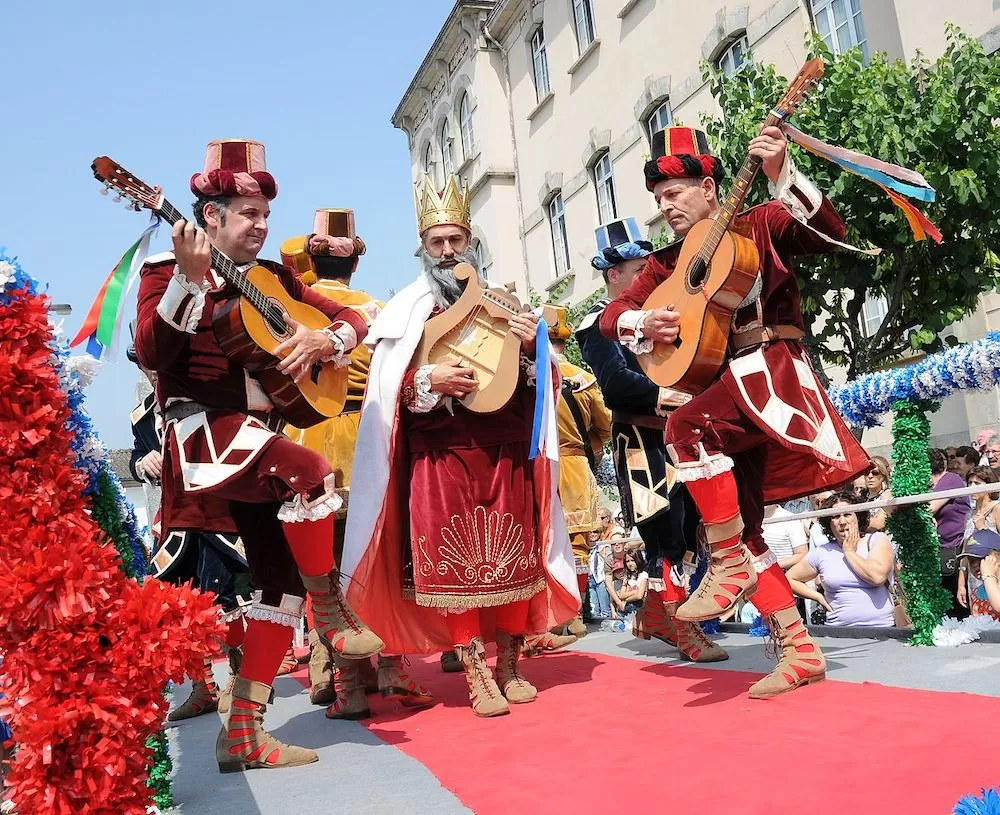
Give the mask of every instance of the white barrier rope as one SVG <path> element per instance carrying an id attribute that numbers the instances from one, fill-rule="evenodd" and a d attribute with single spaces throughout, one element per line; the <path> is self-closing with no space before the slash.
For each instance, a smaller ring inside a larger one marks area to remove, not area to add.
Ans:
<path id="1" fill-rule="evenodd" d="M 894 498 L 882 501 L 872 501 L 850 505 L 849 507 L 841 506 L 824 509 L 812 510 L 778 518 L 771 517 L 763 520 L 764 525 L 814 518 L 838 516 L 842 514 L 860 512 L 883 508 L 892 508 L 930 502 L 940 499 L 949 499 L 957 497 L 987 493 L 1000 493 L 1000 483 L 990 483 L 948 490 Z"/>

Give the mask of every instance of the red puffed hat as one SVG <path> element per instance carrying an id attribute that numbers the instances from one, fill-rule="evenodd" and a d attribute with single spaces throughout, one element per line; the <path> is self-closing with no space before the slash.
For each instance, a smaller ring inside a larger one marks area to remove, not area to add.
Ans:
<path id="1" fill-rule="evenodd" d="M 653 135 L 651 146 L 651 159 L 644 166 L 647 190 L 652 191 L 656 183 L 665 179 L 678 178 L 697 178 L 712 177 L 717 184 L 721 182 L 724 172 L 721 162 L 710 154 L 706 134 L 701 130 L 687 127 L 671 126 Z"/>
<path id="2" fill-rule="evenodd" d="M 262 196 L 271 201 L 277 196 L 277 185 L 272 175 L 266 171 L 264 145 L 259 142 L 241 139 L 214 140 L 208 144 L 204 171 L 191 176 L 190 189 L 196 195 L 212 197 L 219 196 L 231 197 L 240 195 L 249 196 Z"/>

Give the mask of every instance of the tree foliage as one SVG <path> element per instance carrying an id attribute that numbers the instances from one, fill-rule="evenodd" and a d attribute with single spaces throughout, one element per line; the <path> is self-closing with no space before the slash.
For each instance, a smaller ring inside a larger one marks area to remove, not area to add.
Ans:
<path id="1" fill-rule="evenodd" d="M 985 54 L 980 43 L 953 27 L 948 27 L 946 52 L 933 63 L 919 56 L 909 64 L 876 53 L 866 65 L 859 48 L 835 57 L 819 39 L 809 43 L 810 51 L 827 63 L 825 77 L 793 118 L 795 125 L 813 137 L 919 171 L 938 192 L 935 204 L 917 204 L 944 234 L 944 243 L 915 242 L 904 217 L 877 186 L 790 144 L 795 164 L 831 198 L 848 227 L 848 242 L 883 249 L 877 259 L 846 251 L 800 260 L 797 269 L 802 292 L 802 308 L 815 350 L 823 362 L 846 367 L 850 379 L 890 363 L 908 350 L 939 351 L 941 331 L 975 309 L 979 296 L 1000 284 L 1000 265 L 992 251 L 1000 234 L 1000 129 L 993 124 L 1000 116 L 1000 60 Z M 707 71 L 713 93 L 722 108 L 722 117 L 703 117 L 709 137 L 732 179 L 746 156 L 746 146 L 788 84 L 771 66 L 750 62 L 731 78 Z M 880 327 L 869 336 L 864 324 L 863 303 L 883 297 L 888 311 Z M 756 183 L 747 204 L 758 203 L 769 196 L 764 183 Z"/>

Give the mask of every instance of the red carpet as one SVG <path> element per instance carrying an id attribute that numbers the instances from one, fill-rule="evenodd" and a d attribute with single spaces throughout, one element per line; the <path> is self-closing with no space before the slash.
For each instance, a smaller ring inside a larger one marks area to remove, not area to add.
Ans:
<path id="1" fill-rule="evenodd" d="M 375 718 L 364 723 L 375 734 L 423 764 L 468 807 L 480 815 L 539 812 L 548 815 L 651 811 L 673 813 L 855 815 L 880 812 L 913 815 L 947 815 L 960 797 L 998 782 L 995 730 L 989 723 L 1000 717 L 1000 698 L 912 690 L 828 680 L 776 700 L 752 702 L 745 694 L 756 675 L 720 670 L 707 671 L 579 652 L 568 652 L 527 660 L 524 673 L 541 691 L 536 703 L 512 707 L 511 715 L 490 720 L 477 719 L 468 707 L 464 677 L 441 674 L 436 659 L 414 660 L 412 674 L 435 692 L 441 703 L 426 711 L 406 714 L 371 696 Z M 783 805 L 776 788 L 783 783 L 797 800 Z"/>

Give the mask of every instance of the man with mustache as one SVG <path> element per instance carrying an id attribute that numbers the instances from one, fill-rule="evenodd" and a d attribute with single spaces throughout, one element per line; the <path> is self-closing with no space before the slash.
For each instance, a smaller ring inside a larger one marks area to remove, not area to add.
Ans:
<path id="1" fill-rule="evenodd" d="M 826 660 L 800 619 L 787 578 L 761 536 L 764 506 L 847 484 L 870 467 L 869 459 L 828 400 L 801 342 L 805 335 L 799 291 L 792 264 L 794 256 L 827 252 L 844 237 L 845 227 L 830 202 L 795 167 L 786 154 L 786 139 L 779 128 L 767 127 L 749 144 L 749 154 L 759 159 L 776 199 L 737 216 L 736 225 L 756 243 L 760 260 L 757 282 L 735 313 L 730 332 L 729 359 L 716 379 L 708 388 L 672 412 L 664 434 L 668 450 L 704 521 L 711 555 L 710 569 L 697 589 L 677 611 L 677 618 L 695 623 L 727 613 L 742 596 L 751 597 L 783 649 L 776 669 L 749 689 L 751 698 L 768 698 L 826 677 Z M 653 137 L 653 157 L 645 166 L 646 185 L 675 234 L 683 238 L 697 222 L 720 214 L 722 162 L 709 154 L 705 132 L 691 128 L 670 127 Z M 671 307 L 646 310 L 642 306 L 658 284 L 677 272 L 679 242 L 650 257 L 636 280 L 605 309 L 600 319 L 601 332 L 638 354 L 648 353 L 656 342 L 677 342 L 680 314 Z M 698 337 L 681 337 L 681 342 L 696 342 Z"/>
<path id="2" fill-rule="evenodd" d="M 466 676 L 471 706 L 478 717 L 491 717 L 509 713 L 508 703 L 534 702 L 537 692 L 519 671 L 525 634 L 539 633 L 574 616 L 580 601 L 568 536 L 556 492 L 555 469 L 544 456 L 529 460 L 535 399 L 536 318 L 529 313 L 511 317 L 508 328 L 521 342 L 519 382 L 507 406 L 486 415 L 468 410 L 460 400 L 479 386 L 473 368 L 455 363 L 419 366 L 413 358 L 428 319 L 457 303 L 464 286 L 453 273 L 460 261 L 478 267 L 472 247 L 468 197 L 452 177 L 442 194 L 426 179 L 419 205 L 421 275 L 389 302 L 371 327 L 368 342 L 375 347 L 358 436 L 343 564 L 349 600 L 383 637 L 389 653 L 433 653 L 454 647 Z M 495 675 L 487 667 L 484 640 L 494 638 L 498 644 Z"/>
<path id="3" fill-rule="evenodd" d="M 212 266 L 212 247 L 244 271 L 257 264 L 270 271 L 292 297 L 318 309 L 331 321 L 323 330 L 311 330 L 290 320 L 292 336 L 277 348 L 280 371 L 301 380 L 318 361 L 342 361 L 368 329 L 359 313 L 309 290 L 280 264 L 257 260 L 268 230 L 269 204 L 277 195 L 277 184 L 265 168 L 263 144 L 241 140 L 210 142 L 204 170 L 191 178 L 196 224 L 179 219 L 173 230 L 174 252 L 148 260 L 141 273 L 135 348 L 139 363 L 157 373 L 156 395 L 165 422 L 162 472 L 162 531 L 204 528 L 201 519 L 185 515 L 187 508 L 200 502 L 185 498 L 202 496 L 225 501 L 244 544 L 253 582 L 262 596 L 249 610 L 242 662 L 233 690 L 231 710 L 215 745 L 220 772 L 301 765 L 318 760 L 314 750 L 282 744 L 263 729 L 263 715 L 272 693 L 271 684 L 301 617 L 305 593 L 309 594 L 320 634 L 342 655 L 362 660 L 381 650 L 382 641 L 360 623 L 342 596 L 333 558 L 333 515 L 340 503 L 329 463 L 321 456 L 276 433 L 281 421 L 259 382 L 223 352 L 212 326 L 216 306 L 237 294 Z"/>

